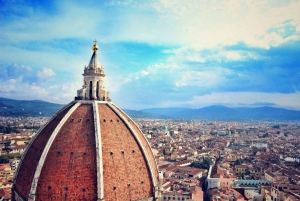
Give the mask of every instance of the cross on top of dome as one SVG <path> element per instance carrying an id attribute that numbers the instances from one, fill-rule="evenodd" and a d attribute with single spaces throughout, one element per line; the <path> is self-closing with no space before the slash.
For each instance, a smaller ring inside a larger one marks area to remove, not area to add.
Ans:
<path id="1" fill-rule="evenodd" d="M 98 42 L 96 39 L 92 42 L 94 42 L 94 44 L 92 48 L 94 51 L 95 53 L 98 49 L 98 47 L 96 43 Z"/>

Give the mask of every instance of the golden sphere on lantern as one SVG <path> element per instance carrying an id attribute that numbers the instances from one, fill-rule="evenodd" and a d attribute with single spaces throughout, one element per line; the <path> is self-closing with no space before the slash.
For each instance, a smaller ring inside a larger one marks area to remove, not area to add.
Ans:
<path id="1" fill-rule="evenodd" d="M 92 48 L 95 52 L 96 51 L 98 50 L 98 47 L 95 43 Z"/>

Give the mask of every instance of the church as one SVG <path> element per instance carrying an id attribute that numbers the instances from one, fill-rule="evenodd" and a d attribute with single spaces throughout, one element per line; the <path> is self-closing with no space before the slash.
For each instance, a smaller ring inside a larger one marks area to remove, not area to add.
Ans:
<path id="1" fill-rule="evenodd" d="M 12 190 L 12 200 L 17 201 L 77 200 L 112 201 L 157 201 L 161 199 L 161 189 L 162 177 L 158 170 L 150 145 L 134 121 L 116 105 L 112 102 L 107 91 L 104 86 L 104 70 L 99 61 L 97 54 L 98 47 L 95 40 L 92 56 L 88 65 L 84 69 L 84 82 L 82 88 L 77 91 L 77 95 L 74 100 L 59 111 L 39 130 L 28 146 L 22 157 L 14 178 Z"/>

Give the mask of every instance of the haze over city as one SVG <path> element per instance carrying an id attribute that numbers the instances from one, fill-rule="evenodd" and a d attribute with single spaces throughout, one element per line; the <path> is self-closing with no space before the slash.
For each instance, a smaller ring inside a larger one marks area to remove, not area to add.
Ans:
<path id="1" fill-rule="evenodd" d="M 141 1 L 127 1 L 48 1 L 0 1 L 1 32 L 0 43 L 0 97 L 30 100 L 36 99 L 65 104 L 73 100 L 77 90 L 81 88 L 83 68 L 88 63 L 92 53 L 93 40 L 97 39 L 99 59 L 104 68 L 106 76 L 106 89 L 110 91 L 112 101 L 122 108 L 137 109 L 156 107 L 185 107 L 196 108 L 216 104 L 232 107 L 245 106 L 249 107 L 270 106 L 300 110 L 300 13 L 300 1 L 177 1 L 173 0 Z"/>

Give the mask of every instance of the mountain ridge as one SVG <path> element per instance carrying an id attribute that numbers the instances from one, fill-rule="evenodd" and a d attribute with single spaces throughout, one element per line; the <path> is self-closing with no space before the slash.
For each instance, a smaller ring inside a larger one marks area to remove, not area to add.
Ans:
<path id="1" fill-rule="evenodd" d="M 184 110 L 181 107 L 181 111 L 173 114 L 173 118 L 199 119 L 216 120 L 235 120 L 239 121 L 246 120 L 267 120 L 271 121 L 282 120 L 300 120 L 300 111 L 281 108 L 277 108 L 268 106 L 259 107 L 255 108 L 249 107 L 242 107 L 230 108 L 225 106 L 219 105 L 214 105 L 195 109 L 186 108 L 188 109 Z M 164 115 L 163 111 L 167 108 L 161 108 L 161 110 L 155 107 L 155 111 L 162 115 Z M 151 112 L 151 107 L 146 111 Z"/>
<path id="2" fill-rule="evenodd" d="M 34 117 L 43 116 L 51 116 L 64 106 L 63 104 L 59 104 L 51 103 L 45 101 L 39 100 L 19 100 L 4 98 L 0 97 L 0 116 L 16 117 L 21 116 L 30 116 Z"/>
<path id="3" fill-rule="evenodd" d="M 253 108 L 251 107 L 241 107 L 231 108 L 221 105 L 213 105 L 205 107 L 193 109 L 181 107 L 159 108 L 150 108 L 138 110 L 122 109 L 132 118 L 149 118 L 172 119 L 194 119 L 211 120 L 234 121 L 246 121 L 256 120 L 279 121 L 300 120 L 300 111 L 288 109 L 266 106 Z M 61 104 L 57 104 L 39 100 L 17 100 L 0 97 L 0 116 L 8 116 L 12 117 L 25 116 L 30 116 L 34 117 L 43 116 L 52 116 L 65 105 Z"/>

